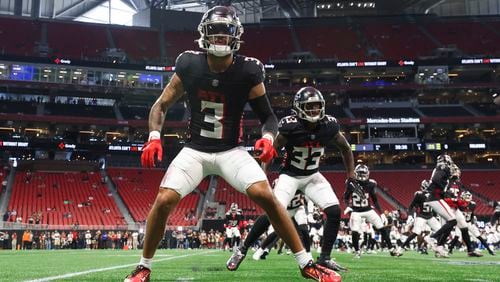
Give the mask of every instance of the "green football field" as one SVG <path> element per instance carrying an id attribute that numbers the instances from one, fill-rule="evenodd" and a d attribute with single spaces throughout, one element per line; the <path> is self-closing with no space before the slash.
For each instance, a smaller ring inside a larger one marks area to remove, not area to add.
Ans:
<path id="1" fill-rule="evenodd" d="M 122 281 L 126 274 L 132 270 L 140 257 L 140 251 L 102 250 L 97 251 L 77 250 L 37 251 L 0 251 L 0 281 Z M 352 255 L 334 251 L 334 255 L 339 263 L 349 268 L 349 271 L 343 274 L 343 281 L 500 281 L 500 257 L 486 255 L 481 258 L 469 258 L 463 253 L 457 252 L 449 259 L 437 259 L 430 255 L 421 255 L 414 252 L 407 252 L 403 257 L 395 258 L 383 253 L 365 255 L 355 260 Z M 253 261 L 251 257 L 252 251 L 236 272 L 228 272 L 224 265 L 231 253 L 218 250 L 158 250 L 153 268 L 152 281 L 301 281 L 300 274 L 292 255 L 278 255 L 274 252 L 269 255 L 267 260 Z"/>

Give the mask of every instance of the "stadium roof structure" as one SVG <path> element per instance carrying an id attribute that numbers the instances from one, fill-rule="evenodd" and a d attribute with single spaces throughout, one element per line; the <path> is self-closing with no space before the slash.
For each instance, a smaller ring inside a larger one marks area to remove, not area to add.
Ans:
<path id="1" fill-rule="evenodd" d="M 112 0 L 117 2 L 121 2 L 137 12 L 147 9 L 155 8 L 160 9 L 183 10 L 203 12 L 216 5 L 232 5 L 237 9 L 240 14 L 251 14 L 260 13 L 263 18 L 280 17 L 312 17 L 316 16 L 315 9 L 315 5 L 321 4 L 354 3 L 369 1 L 375 5 L 378 14 L 401 14 L 408 10 L 414 13 L 426 13 L 429 9 L 438 5 L 445 0 L 325 0 L 249 0 L 146 0 Z M 77 0 L 49 1 L 35 0 L 29 1 L 26 0 L 22 1 L 0 1 L 0 14 L 20 16 L 26 16 L 66 20 L 73 20 L 81 16 L 99 6 L 110 2 L 110 0 Z"/>

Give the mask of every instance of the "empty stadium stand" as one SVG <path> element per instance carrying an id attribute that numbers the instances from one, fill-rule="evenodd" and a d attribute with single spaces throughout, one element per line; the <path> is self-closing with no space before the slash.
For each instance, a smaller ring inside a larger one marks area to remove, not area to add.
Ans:
<path id="1" fill-rule="evenodd" d="M 98 24 L 88 24 L 65 22 L 50 21 L 44 22 L 47 27 L 47 36 L 48 46 L 50 50 L 50 54 L 53 56 L 65 58 L 84 59 L 96 58 L 100 57 L 102 52 L 109 48 L 107 37 L 107 26 Z M 41 34 L 37 36 L 30 37 L 26 36 L 25 38 L 40 38 Z M 78 40 L 75 40 L 75 36 L 78 36 Z M 40 27 L 40 22 L 36 24 Z"/>
<path id="2" fill-rule="evenodd" d="M 384 58 L 398 60 L 414 57 L 427 56 L 431 54 L 434 49 L 438 47 L 419 29 L 417 24 L 413 23 L 375 23 L 363 25 L 363 29 L 365 34 L 374 45 L 382 54 Z"/>
<path id="3" fill-rule="evenodd" d="M 0 50 L 1 54 L 8 54 L 24 56 L 30 56 L 34 53 L 35 42 L 40 41 L 41 36 L 40 29 L 40 22 L 36 21 L 17 18 L 4 17 L 0 17 Z"/>
<path id="4" fill-rule="evenodd" d="M 242 54 L 258 58 L 264 62 L 274 59 L 287 59 L 294 52 L 309 52 L 318 58 L 325 58 L 343 60 L 360 60 L 369 58 L 392 59 L 397 60 L 431 56 L 438 47 L 456 47 L 466 55 L 498 55 L 498 35 L 493 32 L 499 26 L 499 22 L 488 20 L 480 21 L 474 18 L 437 18 L 430 16 L 425 16 L 415 21 L 407 18 L 366 18 L 354 23 L 299 20 L 292 25 L 275 24 L 246 25 L 241 50 Z M 131 27 L 120 27 L 96 24 L 41 20 L 30 20 L 14 17 L 1 17 L 0 22 L 0 53 L 5 54 L 28 56 L 39 56 L 36 46 L 47 45 L 49 56 L 89 60 L 104 60 L 102 54 L 109 49 L 123 50 L 131 62 L 167 62 L 173 64 L 177 56 L 185 50 L 200 50 L 194 41 L 200 37 L 196 30 L 182 31 L 166 31 L 162 33 L 155 29 Z M 72 40 L 74 34 L 78 34 L 78 40 Z"/>
<path id="5" fill-rule="evenodd" d="M 498 47 L 498 37 L 491 31 L 484 27 L 482 23 L 471 20 L 467 21 L 461 20 L 439 20 L 426 23 L 423 26 L 437 39 L 446 47 L 451 46 L 455 46 L 468 55 L 492 55 L 499 54 Z"/>
<path id="6" fill-rule="evenodd" d="M 319 58 L 353 59 L 358 60 L 366 58 L 365 49 L 362 47 L 352 26 L 323 25 L 315 25 L 313 26 L 300 26 L 295 29 L 300 43 L 303 50 L 309 51 L 315 54 Z"/>
<path id="7" fill-rule="evenodd" d="M 115 184 L 119 194 L 123 200 L 136 223 L 145 221 L 158 192 L 159 186 L 165 172 L 162 170 L 151 170 L 132 168 L 111 168 L 107 171 Z M 206 177 L 198 187 L 198 191 L 190 194 L 184 197 L 170 216 L 168 222 L 173 225 L 196 225 L 197 219 L 185 220 L 186 214 L 192 213 L 196 210 L 200 197 L 200 193 L 206 193 L 210 180 Z"/>
<path id="8" fill-rule="evenodd" d="M 245 28 L 245 32 L 242 36 L 242 40 L 244 41 L 241 46 L 241 53 L 247 56 L 254 57 L 264 62 L 269 62 L 270 59 L 286 59 L 289 53 L 296 51 L 293 45 L 291 34 L 291 31 L 285 26 L 267 26 L 264 28 L 257 26 L 250 26 Z"/>
<path id="9" fill-rule="evenodd" d="M 122 49 L 132 60 L 139 62 L 156 62 L 160 61 L 160 48 L 159 39 L 160 35 L 159 31 L 153 29 L 139 28 L 110 27 L 111 34 L 116 48 Z"/>
<path id="10" fill-rule="evenodd" d="M 41 215 L 41 224 L 52 225 L 63 225 L 72 226 L 77 223 L 81 225 L 99 225 L 112 226 L 125 224 L 123 217 L 109 193 L 106 185 L 101 183 L 100 173 L 94 172 L 38 172 L 17 172 L 8 209 L 17 211 L 17 215 L 22 217 L 22 223 L 28 223 L 30 216 L 37 214 Z"/>

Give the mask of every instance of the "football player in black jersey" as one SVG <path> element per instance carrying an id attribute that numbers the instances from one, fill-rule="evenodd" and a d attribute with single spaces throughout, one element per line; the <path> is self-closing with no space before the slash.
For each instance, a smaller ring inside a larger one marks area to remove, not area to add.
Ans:
<path id="1" fill-rule="evenodd" d="M 338 199 L 329 182 L 319 171 L 320 158 L 324 155 L 325 147 L 332 143 L 340 150 L 347 173 L 348 184 L 353 182 L 354 174 L 354 164 L 352 152 L 349 144 L 344 136 L 340 131 L 340 126 L 335 118 L 325 114 L 325 101 L 321 93 L 313 87 L 304 87 L 297 92 L 293 101 L 293 114 L 282 118 L 279 124 L 279 131 L 275 144 L 276 148 L 285 148 L 286 151 L 277 184 L 274 190 L 275 195 L 285 207 L 297 190 L 301 190 L 310 201 L 323 210 L 326 217 L 320 256 L 317 263 L 334 270 L 340 270 L 345 269 L 331 260 L 331 252 L 336 239 L 340 223 L 341 212 Z"/>
<path id="2" fill-rule="evenodd" d="M 409 214 L 415 214 L 414 218 L 415 218 L 411 232 L 402 246 L 403 249 L 408 248 L 411 241 L 416 237 L 421 235 L 423 231 L 427 230 L 426 226 L 429 226 L 432 232 L 436 232 L 441 226 L 441 225 L 434 215 L 434 213 L 432 210 L 425 202 L 428 196 L 426 192 L 428 188 L 429 184 L 429 180 L 422 180 L 420 187 L 421 189 L 415 192 L 414 197 L 412 201 L 409 206 Z"/>
<path id="3" fill-rule="evenodd" d="M 374 180 L 369 178 L 369 170 L 367 166 L 363 164 L 358 164 L 355 169 L 355 176 L 358 184 L 361 186 L 362 190 L 358 191 L 353 190 L 351 186 L 347 186 L 346 190 L 343 196 L 344 202 L 348 208 L 343 212 L 347 214 L 347 213 L 351 212 L 350 220 L 349 222 L 352 233 L 352 240 L 355 251 L 355 257 L 359 258 L 360 254 L 359 245 L 359 241 L 361 230 L 361 225 L 365 218 L 367 222 L 372 224 L 375 229 L 381 234 L 382 239 L 386 244 L 389 249 L 391 256 L 400 256 L 402 255 L 392 243 L 386 228 L 384 228 L 381 217 L 373 209 L 370 204 L 370 199 L 372 200 L 376 209 L 380 214 L 382 211 L 376 193 L 377 182 Z"/>
<path id="4" fill-rule="evenodd" d="M 324 225 L 324 234 L 320 256 L 317 263 L 332 270 L 341 270 L 346 269 L 332 261 L 330 255 L 339 229 L 341 213 L 338 199 L 328 181 L 319 171 L 319 163 L 326 146 L 331 143 L 335 144 L 341 152 L 348 177 L 347 183 L 354 183 L 354 164 L 352 152 L 349 144 L 342 133 L 336 119 L 331 116 L 325 114 L 325 101 L 320 91 L 312 87 L 304 87 L 297 92 L 293 101 L 293 114 L 282 118 L 279 124 L 279 131 L 274 144 L 275 148 L 280 148 L 284 147 L 286 151 L 276 186 L 274 188 L 274 194 L 283 206 L 287 206 L 295 195 L 297 190 L 301 190 L 307 198 L 323 210 L 327 218 Z"/>
<path id="5" fill-rule="evenodd" d="M 441 228 L 429 237 L 426 237 L 427 241 L 435 251 L 437 257 L 449 257 L 447 252 L 444 248 L 444 245 L 450 233 L 457 223 L 457 221 L 454 213 L 444 199 L 444 194 L 449 181 L 451 177 L 451 166 L 453 162 L 450 156 L 445 154 L 442 154 L 437 157 L 437 162 L 431 177 L 431 182 L 427 190 L 429 195 L 425 203 L 429 206 L 446 222 Z"/>
<path id="6" fill-rule="evenodd" d="M 255 150 L 261 152 L 259 157 L 262 162 L 269 162 L 276 154 L 273 143 L 277 130 L 277 119 L 273 112 L 265 92 L 264 79 L 264 67 L 258 59 L 233 54 L 240 46 L 243 28 L 233 8 L 222 6 L 216 6 L 207 11 L 202 18 L 198 28 L 200 34 L 199 45 L 205 52 L 186 51 L 178 56 L 175 67 L 175 73 L 151 109 L 149 117 L 149 125 L 150 133 L 148 141 L 143 147 L 141 159 L 142 165 L 146 167 L 154 167 L 156 158 L 161 161 L 163 152 L 160 138 L 166 111 L 185 93 L 190 106 L 189 140 L 169 166 L 161 183 L 157 197 L 148 216 L 142 258 L 137 268 L 124 281 L 149 281 L 153 256 L 164 232 L 166 219 L 181 199 L 195 189 L 206 175 L 219 175 L 238 191 L 245 193 L 267 213 L 276 231 L 292 250 L 304 276 L 316 280 L 324 279 L 337 274 L 312 262 L 312 256 L 306 253 L 291 220 L 273 194 L 265 174 L 259 165 L 241 145 L 241 122 L 244 106 L 248 102 L 262 123 L 262 138 L 255 143 Z"/>
<path id="7" fill-rule="evenodd" d="M 458 206 L 464 215 L 467 223 L 469 232 L 476 238 L 481 242 L 481 243 L 487 250 L 490 255 L 495 255 L 495 253 L 490 247 L 487 243 L 486 238 L 482 237 L 481 234 L 476 225 L 476 218 L 474 213 L 476 206 L 476 202 L 472 200 L 472 194 L 468 191 L 463 191 L 460 196 L 462 200 L 465 204 Z"/>

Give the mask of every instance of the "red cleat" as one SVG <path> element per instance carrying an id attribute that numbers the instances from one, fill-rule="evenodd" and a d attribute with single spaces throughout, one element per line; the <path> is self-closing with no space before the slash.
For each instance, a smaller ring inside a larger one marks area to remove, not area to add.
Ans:
<path id="1" fill-rule="evenodd" d="M 341 275 L 334 271 L 330 269 L 310 261 L 301 271 L 302 276 L 307 279 L 312 279 L 316 281 L 323 282 L 339 282 L 343 281 Z"/>
<path id="2" fill-rule="evenodd" d="M 150 278 L 151 270 L 141 265 L 138 265 L 134 271 L 125 278 L 124 282 L 149 282 L 150 280 Z"/>

